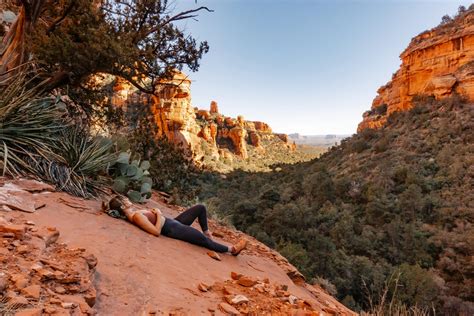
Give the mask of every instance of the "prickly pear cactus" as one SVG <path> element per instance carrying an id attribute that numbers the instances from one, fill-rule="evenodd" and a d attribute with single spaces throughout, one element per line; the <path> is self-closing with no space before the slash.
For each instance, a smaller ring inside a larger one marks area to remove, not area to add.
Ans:
<path id="1" fill-rule="evenodd" d="M 126 195 L 133 202 L 137 202 L 142 203 L 151 197 L 152 187 L 153 182 L 149 175 L 150 162 L 146 161 L 134 160 L 130 161 L 131 157 L 130 153 L 124 152 L 119 154 L 118 158 L 113 167 L 115 177 L 112 189 L 118 193 Z"/>

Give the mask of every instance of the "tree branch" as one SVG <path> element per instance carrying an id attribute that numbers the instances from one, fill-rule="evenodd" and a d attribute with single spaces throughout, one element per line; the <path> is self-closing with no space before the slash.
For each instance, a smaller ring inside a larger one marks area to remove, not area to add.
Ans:
<path id="1" fill-rule="evenodd" d="M 174 21 L 176 21 L 191 18 L 198 16 L 191 13 L 195 13 L 204 10 L 208 12 L 214 12 L 214 11 L 206 7 L 203 6 L 196 9 L 195 9 L 184 11 L 174 16 L 170 17 L 155 27 L 152 28 L 145 33 L 145 37 L 157 31 L 164 26 Z"/>
<path id="2" fill-rule="evenodd" d="M 153 85 L 152 88 L 153 89 L 147 89 L 141 85 L 130 76 L 129 76 L 125 74 L 113 74 L 120 77 L 121 77 L 125 79 L 129 82 L 135 87 L 142 92 L 148 94 L 153 94 L 155 93 L 155 89 Z"/>

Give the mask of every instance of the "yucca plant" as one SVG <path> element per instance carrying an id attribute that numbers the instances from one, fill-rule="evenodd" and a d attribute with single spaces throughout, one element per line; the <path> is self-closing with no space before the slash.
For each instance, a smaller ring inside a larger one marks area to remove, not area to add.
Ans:
<path id="1" fill-rule="evenodd" d="M 117 159 L 117 155 L 112 151 L 113 145 L 112 140 L 99 136 L 91 136 L 86 127 L 76 127 L 74 128 L 68 128 L 61 132 L 59 139 L 60 141 L 55 149 L 58 154 L 63 158 L 68 169 L 68 178 L 56 181 L 61 188 L 73 194 L 86 197 L 102 191 L 106 185 L 106 179 L 101 176 L 102 171 L 105 174 L 106 169 Z"/>
<path id="2" fill-rule="evenodd" d="M 54 142 L 59 131 L 69 125 L 66 114 L 66 108 L 59 99 L 42 96 L 40 85 L 30 89 L 25 88 L 30 84 L 26 80 L 26 73 L 21 73 L 7 80 L 0 82 L 0 166 L 3 174 L 19 175 L 34 172 L 32 165 L 42 160 L 50 161 L 54 160 L 61 161 L 61 157 L 54 153 L 51 146 Z"/>
<path id="3" fill-rule="evenodd" d="M 52 183 L 59 189 L 81 197 L 89 197 L 102 190 L 104 186 L 102 181 L 97 177 L 101 170 L 105 170 L 110 162 L 117 158 L 111 151 L 112 143 L 102 138 L 91 137 L 87 129 L 81 129 L 73 125 L 66 106 L 59 97 L 44 96 L 40 84 L 28 89 L 32 84 L 26 80 L 26 73 L 20 73 L 6 81 L 0 82 L 0 164 L 2 175 L 8 174 L 14 176 L 29 174 Z"/>

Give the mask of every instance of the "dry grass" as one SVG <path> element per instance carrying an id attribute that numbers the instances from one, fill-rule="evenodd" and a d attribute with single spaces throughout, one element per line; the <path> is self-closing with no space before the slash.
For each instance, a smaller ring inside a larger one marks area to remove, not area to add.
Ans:
<path id="1" fill-rule="evenodd" d="M 399 286 L 400 272 L 391 275 L 386 283 L 382 292 L 379 296 L 377 305 L 373 296 L 368 290 L 368 288 L 364 281 L 363 282 L 366 289 L 370 307 L 369 311 L 365 311 L 361 312 L 361 316 L 423 316 L 436 315 L 436 311 L 433 306 L 431 309 L 425 307 L 413 306 L 408 306 L 397 299 L 397 294 Z M 393 287 L 393 291 L 389 291 L 392 289 Z"/>
<path id="2" fill-rule="evenodd" d="M 5 316 L 10 316 L 15 315 L 15 314 L 20 308 L 21 307 L 15 304 L 10 304 L 6 298 L 4 297 L 0 299 L 0 315 Z"/>

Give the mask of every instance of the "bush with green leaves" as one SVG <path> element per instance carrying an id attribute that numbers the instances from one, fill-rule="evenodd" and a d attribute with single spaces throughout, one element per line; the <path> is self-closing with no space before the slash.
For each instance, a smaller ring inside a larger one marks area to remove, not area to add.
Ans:
<path id="1" fill-rule="evenodd" d="M 127 195 L 130 200 L 134 202 L 138 202 L 142 203 L 151 197 L 152 187 L 153 182 L 151 177 L 149 177 L 150 162 L 146 160 L 141 161 L 139 160 L 131 160 L 131 154 L 127 152 L 121 152 L 119 155 L 113 167 L 113 174 L 115 177 L 113 184 L 113 189 L 116 193 Z"/>

